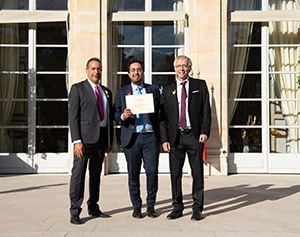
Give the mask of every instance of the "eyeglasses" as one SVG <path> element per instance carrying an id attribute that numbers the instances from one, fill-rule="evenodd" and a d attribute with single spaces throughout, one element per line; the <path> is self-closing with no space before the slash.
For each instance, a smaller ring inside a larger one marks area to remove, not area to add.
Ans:
<path id="1" fill-rule="evenodd" d="M 188 67 L 188 65 L 176 65 L 175 68 L 182 68 L 187 69 Z"/>

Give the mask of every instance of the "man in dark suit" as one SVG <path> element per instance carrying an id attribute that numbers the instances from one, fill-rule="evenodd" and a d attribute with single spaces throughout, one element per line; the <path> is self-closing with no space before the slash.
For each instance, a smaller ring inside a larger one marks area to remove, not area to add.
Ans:
<path id="1" fill-rule="evenodd" d="M 132 216 L 135 218 L 142 218 L 143 216 L 141 212 L 142 200 L 140 196 L 140 173 L 142 162 L 143 160 L 147 181 L 147 196 L 146 200 L 147 204 L 147 216 L 154 218 L 158 216 L 154 208 L 158 186 L 158 168 L 159 146 L 159 116 L 160 96 L 158 87 L 144 83 L 143 81 L 144 75 L 144 65 L 142 61 L 137 59 L 132 58 L 128 63 L 128 75 L 131 80 L 131 84 L 125 86 L 118 90 L 115 100 L 115 120 L 122 125 L 121 128 L 121 143 L 126 157 L 128 173 L 128 182 L 131 201 L 134 209 Z M 142 114 L 133 114 L 131 110 L 127 107 L 125 97 L 138 94 L 153 93 L 154 113 Z"/>
<path id="2" fill-rule="evenodd" d="M 169 159 L 171 178 L 173 211 L 166 217 L 169 219 L 176 219 L 182 216 L 184 207 L 182 193 L 182 170 L 184 163 L 186 154 L 188 155 L 189 163 L 192 171 L 193 183 L 192 191 L 193 203 L 192 207 L 193 209 L 192 220 L 200 220 L 202 216 L 204 192 L 203 161 L 202 157 L 203 147 L 210 134 L 211 118 L 211 113 L 209 99 L 209 95 L 206 83 L 204 80 L 190 78 L 189 75 L 192 65 L 191 60 L 186 56 L 182 55 L 177 57 L 174 62 L 174 66 L 177 77 L 176 82 L 165 87 L 162 94 L 161 101 L 161 120 L 160 124 L 161 140 L 164 151 L 169 153 Z"/>
<path id="3" fill-rule="evenodd" d="M 106 218 L 110 216 L 101 211 L 98 204 L 100 189 L 100 178 L 105 152 L 110 152 L 112 145 L 113 120 L 112 101 L 112 94 L 110 90 L 101 84 L 102 62 L 97 58 L 90 58 L 86 65 L 86 69 L 87 79 L 72 86 L 69 96 L 69 122 L 71 133 L 72 142 L 74 143 L 74 158 L 69 192 L 70 200 L 70 210 L 71 218 L 70 222 L 73 224 L 82 224 L 79 216 L 82 210 L 81 205 L 84 198 L 84 190 L 87 164 L 89 168 L 89 198 L 87 202 L 89 216 Z"/>

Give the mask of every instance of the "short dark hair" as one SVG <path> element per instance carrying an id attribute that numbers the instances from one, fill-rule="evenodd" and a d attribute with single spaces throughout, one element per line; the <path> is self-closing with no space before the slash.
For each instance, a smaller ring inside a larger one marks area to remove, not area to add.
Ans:
<path id="1" fill-rule="evenodd" d="M 130 58 L 127 65 L 128 73 L 130 72 L 130 65 L 133 63 L 137 63 L 141 64 L 143 72 L 144 70 L 144 64 L 143 60 L 134 58 Z"/>
<path id="2" fill-rule="evenodd" d="M 100 59 L 96 57 L 93 57 L 89 59 L 86 64 L 86 69 L 88 69 L 90 61 L 91 62 L 92 61 L 96 61 L 100 63 L 102 66 L 102 63 Z"/>

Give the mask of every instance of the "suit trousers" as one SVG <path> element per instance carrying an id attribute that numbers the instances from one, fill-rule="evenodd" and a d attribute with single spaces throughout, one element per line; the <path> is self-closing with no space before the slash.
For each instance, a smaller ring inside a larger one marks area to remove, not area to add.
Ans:
<path id="1" fill-rule="evenodd" d="M 156 196 L 158 188 L 158 165 L 159 149 L 159 145 L 155 137 L 154 133 L 133 133 L 131 140 L 128 146 L 124 147 L 124 152 L 126 157 L 128 173 L 128 182 L 130 197 L 132 204 L 134 208 L 141 208 L 142 204 L 142 200 L 140 196 L 140 174 L 142 162 L 143 162 L 143 166 L 146 172 L 146 176 L 147 198 L 146 197 L 147 206 L 152 207 L 155 205 L 156 200 Z"/>
<path id="2" fill-rule="evenodd" d="M 187 154 L 192 173 L 192 194 L 193 202 L 192 209 L 198 208 L 201 212 L 203 210 L 204 188 L 203 162 L 202 154 L 203 148 L 203 143 L 200 143 L 193 135 L 191 129 L 189 131 L 179 135 L 179 140 L 176 146 L 171 147 L 171 151 L 169 155 L 169 161 L 171 177 L 172 195 L 172 204 L 175 210 L 181 211 L 184 209 L 182 189 L 182 171 L 185 160 L 185 155 Z"/>
<path id="3" fill-rule="evenodd" d="M 70 200 L 70 212 L 71 216 L 79 216 L 81 211 L 81 207 L 84 197 L 84 193 L 86 170 L 88 164 L 89 172 L 89 198 L 87 202 L 88 208 L 92 212 L 99 210 L 99 206 L 98 204 L 100 192 L 100 180 L 102 168 L 105 152 L 105 146 L 107 138 L 104 136 L 100 136 L 98 142 L 94 144 L 84 144 L 85 148 L 85 152 L 83 157 L 79 158 L 74 154 L 74 158 L 71 178 L 70 179 L 70 188 L 69 192 Z"/>

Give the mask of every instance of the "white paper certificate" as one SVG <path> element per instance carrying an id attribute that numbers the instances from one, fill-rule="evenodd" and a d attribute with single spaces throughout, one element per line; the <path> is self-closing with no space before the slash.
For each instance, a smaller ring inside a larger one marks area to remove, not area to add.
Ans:
<path id="1" fill-rule="evenodd" d="M 130 109 L 133 114 L 137 114 L 154 113 L 154 107 L 153 98 L 153 94 L 151 93 L 146 93 L 148 94 L 130 95 L 126 95 L 125 97 L 126 103 L 126 107 Z"/>

